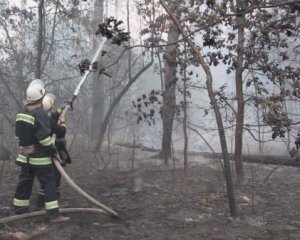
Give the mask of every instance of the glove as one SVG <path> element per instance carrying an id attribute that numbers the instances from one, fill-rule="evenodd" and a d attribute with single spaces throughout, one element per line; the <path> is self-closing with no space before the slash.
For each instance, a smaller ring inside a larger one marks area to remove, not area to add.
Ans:
<path id="1" fill-rule="evenodd" d="M 72 164 L 71 163 L 71 158 L 63 142 L 57 142 L 56 144 L 60 158 L 64 163 Z"/>
<path id="2" fill-rule="evenodd" d="M 64 167 L 65 165 L 66 167 L 66 162 L 62 159 L 60 157 L 58 153 L 54 154 L 52 157 L 52 159 L 55 160 L 59 161 L 60 165 Z"/>
<path id="3" fill-rule="evenodd" d="M 60 106 L 56 111 L 59 116 L 60 116 L 64 109 L 65 109 L 66 105 L 65 103 L 64 105 Z"/>
<path id="4" fill-rule="evenodd" d="M 63 116 L 62 115 L 59 119 L 59 124 L 62 124 L 60 125 L 65 124 L 65 117 Z"/>
<path id="5" fill-rule="evenodd" d="M 60 116 L 59 119 L 60 122 L 63 123 L 65 122 L 65 116 Z"/>
<path id="6" fill-rule="evenodd" d="M 73 103 L 76 98 L 76 97 L 74 94 L 72 97 L 68 99 L 65 103 L 67 103 L 65 104 L 70 106 L 70 110 L 73 110 Z"/>

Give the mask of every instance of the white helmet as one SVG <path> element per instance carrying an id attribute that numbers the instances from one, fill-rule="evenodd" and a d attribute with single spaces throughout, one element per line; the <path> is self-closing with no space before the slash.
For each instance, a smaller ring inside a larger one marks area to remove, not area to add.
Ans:
<path id="1" fill-rule="evenodd" d="M 43 105 L 43 109 L 46 111 L 51 110 L 49 109 L 53 108 L 55 99 L 56 98 L 54 94 L 48 93 L 46 93 L 44 97 L 42 103 Z"/>
<path id="2" fill-rule="evenodd" d="M 40 86 L 44 88 L 45 88 L 45 83 L 40 79 L 35 79 L 31 81 L 29 85 L 29 86 L 36 85 Z"/>
<path id="3" fill-rule="evenodd" d="M 36 84 L 34 85 L 29 85 L 29 86 L 26 91 L 27 102 L 30 103 L 37 101 L 44 97 L 45 93 L 45 88 L 40 85 Z"/>

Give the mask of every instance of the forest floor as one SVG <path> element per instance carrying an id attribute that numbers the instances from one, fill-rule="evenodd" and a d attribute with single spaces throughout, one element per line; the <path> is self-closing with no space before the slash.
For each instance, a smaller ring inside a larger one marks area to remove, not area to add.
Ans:
<path id="1" fill-rule="evenodd" d="M 153 153 L 137 150 L 133 161 L 131 148 L 123 151 L 114 156 L 109 163 L 92 158 L 74 157 L 72 165 L 67 166 L 66 170 L 74 181 L 83 189 L 102 203 L 118 212 L 121 218 L 115 219 L 103 214 L 89 213 L 70 213 L 65 215 L 71 217 L 71 221 L 63 224 L 48 224 L 45 217 L 37 217 L 0 224 L 0 240 L 16 239 L 75 240 L 101 239 L 110 240 L 122 239 L 139 240 L 184 240 L 209 239 L 213 240 L 242 239 L 276 239 L 300 239 L 300 168 L 296 167 L 271 165 L 252 163 L 245 163 L 246 178 L 243 184 L 236 186 L 235 192 L 240 216 L 234 220 L 230 215 L 226 192 L 226 187 L 221 165 L 218 160 L 194 156 L 189 156 L 189 169 L 185 175 L 182 166 L 182 155 L 177 155 L 177 160 L 168 167 L 155 157 Z M 2 162 L 2 172 L 0 182 L 0 218 L 8 217 L 17 179 L 19 169 L 11 162 Z M 61 207 L 65 208 L 74 207 L 93 207 L 93 205 L 73 191 L 63 179 L 61 194 Z M 37 186 L 34 187 L 33 201 L 37 191 Z M 131 170 L 134 164 L 135 170 Z"/>

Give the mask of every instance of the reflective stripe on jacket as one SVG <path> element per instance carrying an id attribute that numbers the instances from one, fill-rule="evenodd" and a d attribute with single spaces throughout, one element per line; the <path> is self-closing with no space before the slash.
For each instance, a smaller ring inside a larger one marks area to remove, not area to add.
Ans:
<path id="1" fill-rule="evenodd" d="M 37 158 L 29 157 L 27 160 L 27 157 L 21 154 L 19 154 L 16 160 L 19 163 L 26 164 L 28 163 L 32 165 L 40 166 L 52 164 L 52 158 L 50 157 Z"/>

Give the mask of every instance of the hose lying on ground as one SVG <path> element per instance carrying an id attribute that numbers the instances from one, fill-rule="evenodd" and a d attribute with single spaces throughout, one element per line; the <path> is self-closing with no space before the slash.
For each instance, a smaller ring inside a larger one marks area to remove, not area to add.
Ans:
<path id="1" fill-rule="evenodd" d="M 54 163 L 57 169 L 65 180 L 66 180 L 68 184 L 82 196 L 95 205 L 102 209 L 106 214 L 111 215 L 115 217 L 118 217 L 118 214 L 114 211 L 106 206 L 102 204 L 98 201 L 89 195 L 85 192 L 76 184 L 74 182 L 68 175 L 63 168 L 60 163 L 59 160 L 55 159 L 54 158 Z"/>
<path id="2" fill-rule="evenodd" d="M 28 213 L 21 214 L 19 215 L 15 215 L 0 219 L 0 224 L 23 219 L 28 218 L 39 216 L 46 215 L 46 210 L 42 210 L 44 211 L 36 211 Z M 93 213 L 106 214 L 106 212 L 101 209 L 93 208 L 63 208 L 59 209 L 60 213 L 69 213 L 82 212 Z"/>

